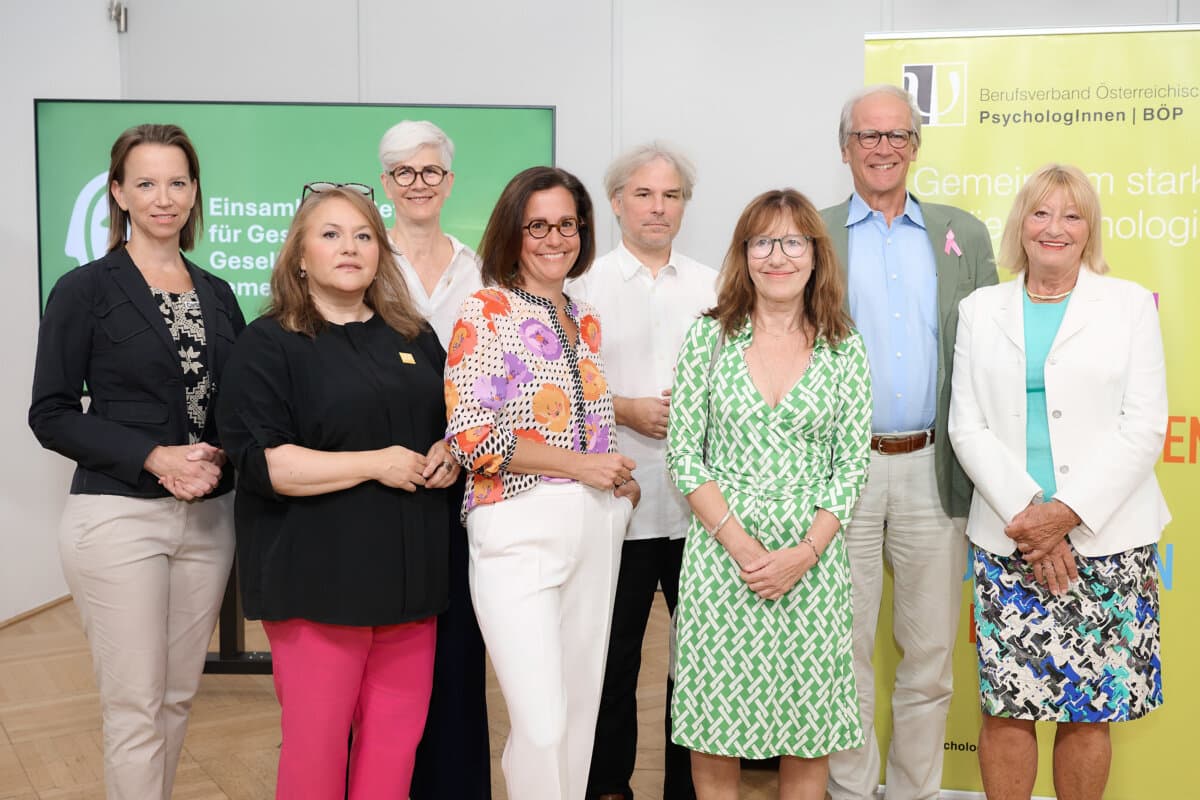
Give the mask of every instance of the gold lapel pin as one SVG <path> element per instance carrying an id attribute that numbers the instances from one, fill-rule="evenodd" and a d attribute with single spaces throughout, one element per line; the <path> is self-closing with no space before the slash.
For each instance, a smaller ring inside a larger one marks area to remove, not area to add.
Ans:
<path id="1" fill-rule="evenodd" d="M 402 363 L 406 364 L 411 365 L 415 364 L 415 358 L 411 353 L 402 351 L 397 353 L 398 354 Z"/>

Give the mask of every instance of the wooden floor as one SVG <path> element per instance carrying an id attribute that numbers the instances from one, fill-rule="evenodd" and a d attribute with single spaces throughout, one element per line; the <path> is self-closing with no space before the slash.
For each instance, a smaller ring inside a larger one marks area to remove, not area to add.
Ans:
<path id="1" fill-rule="evenodd" d="M 86 641 L 73 604 L 67 601 L 0 630 L 0 800 L 104 800 L 99 708 Z M 173 798 L 192 800 L 265 800 L 272 798 L 279 743 L 279 710 L 269 676 L 204 676 L 195 703 Z M 646 639 L 639 695 L 639 749 L 633 788 L 638 800 L 656 800 L 662 792 L 664 683 L 666 664 L 666 610 L 660 598 L 656 604 Z M 495 800 L 507 800 L 498 760 L 509 725 L 503 699 L 493 677 L 489 674 L 489 706 L 491 713 L 492 774 Z M 776 795 L 773 772 L 746 772 L 741 795 L 744 800 L 763 800 Z M 257 624 L 247 623 L 247 644 L 250 649 L 267 650 L 265 638 Z"/>

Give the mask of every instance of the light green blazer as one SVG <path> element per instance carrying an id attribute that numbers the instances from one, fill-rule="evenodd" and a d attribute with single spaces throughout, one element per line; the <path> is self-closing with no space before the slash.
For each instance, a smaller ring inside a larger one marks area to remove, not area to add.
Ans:
<path id="1" fill-rule="evenodd" d="M 964 518 L 969 510 L 973 487 L 954 454 L 947 431 L 955 336 L 957 331 L 959 302 L 977 288 L 999 283 L 990 235 L 983 223 L 973 216 L 955 207 L 918 201 L 935 258 L 937 273 L 938 332 L 937 397 L 935 424 L 935 469 L 941 503 L 947 515 Z M 821 213 L 829 230 L 845 281 L 848 268 L 848 232 L 847 223 L 849 203 L 848 199 L 841 204 L 824 209 Z M 947 236 L 952 230 L 960 254 L 947 247 Z"/>

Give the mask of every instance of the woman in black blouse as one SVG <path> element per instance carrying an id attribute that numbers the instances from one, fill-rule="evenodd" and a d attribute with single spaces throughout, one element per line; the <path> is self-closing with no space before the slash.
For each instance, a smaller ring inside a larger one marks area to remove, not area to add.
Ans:
<path id="1" fill-rule="evenodd" d="M 234 545 L 230 494 L 234 478 L 219 443 L 213 413 L 219 380 L 244 320 L 229 285 L 199 269 L 180 254 L 192 247 L 202 223 L 198 157 L 187 135 L 175 125 L 141 125 L 124 132 L 111 147 L 108 254 L 63 276 L 49 296 L 40 329 L 29 423 L 41 444 L 77 462 L 59 533 L 63 570 L 89 640 L 102 708 L 107 798 L 169 799 L 191 707 L 230 567 Z M 87 413 L 81 408 L 85 383 L 91 397 Z"/>
<path id="2" fill-rule="evenodd" d="M 277 787 L 278 798 L 340 798 L 346 783 L 347 734 L 354 733 L 349 769 L 349 799 L 407 798 L 415 750 L 424 724 L 432 681 L 436 620 L 447 601 L 447 540 L 453 503 L 446 490 L 459 474 L 441 437 L 445 422 L 443 383 L 444 350 L 412 306 L 368 186 L 322 183 L 308 185 L 273 271 L 271 307 L 246 329 L 231 360 L 218 413 L 228 450 L 239 471 L 236 516 L 239 568 L 246 617 L 262 619 L 271 644 L 283 731 Z"/>

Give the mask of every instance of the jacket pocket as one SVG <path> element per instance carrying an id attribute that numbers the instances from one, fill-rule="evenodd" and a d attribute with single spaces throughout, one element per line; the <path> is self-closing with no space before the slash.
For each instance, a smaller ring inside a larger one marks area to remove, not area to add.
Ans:
<path id="1" fill-rule="evenodd" d="M 130 301 L 126 300 L 97 311 L 100 326 L 106 335 L 114 344 L 126 341 L 150 328 L 150 324 Z"/>
<path id="2" fill-rule="evenodd" d="M 122 400 L 106 402 L 103 411 L 105 417 L 117 422 L 141 425 L 164 425 L 168 419 L 168 409 L 166 403 L 150 400 Z"/>

